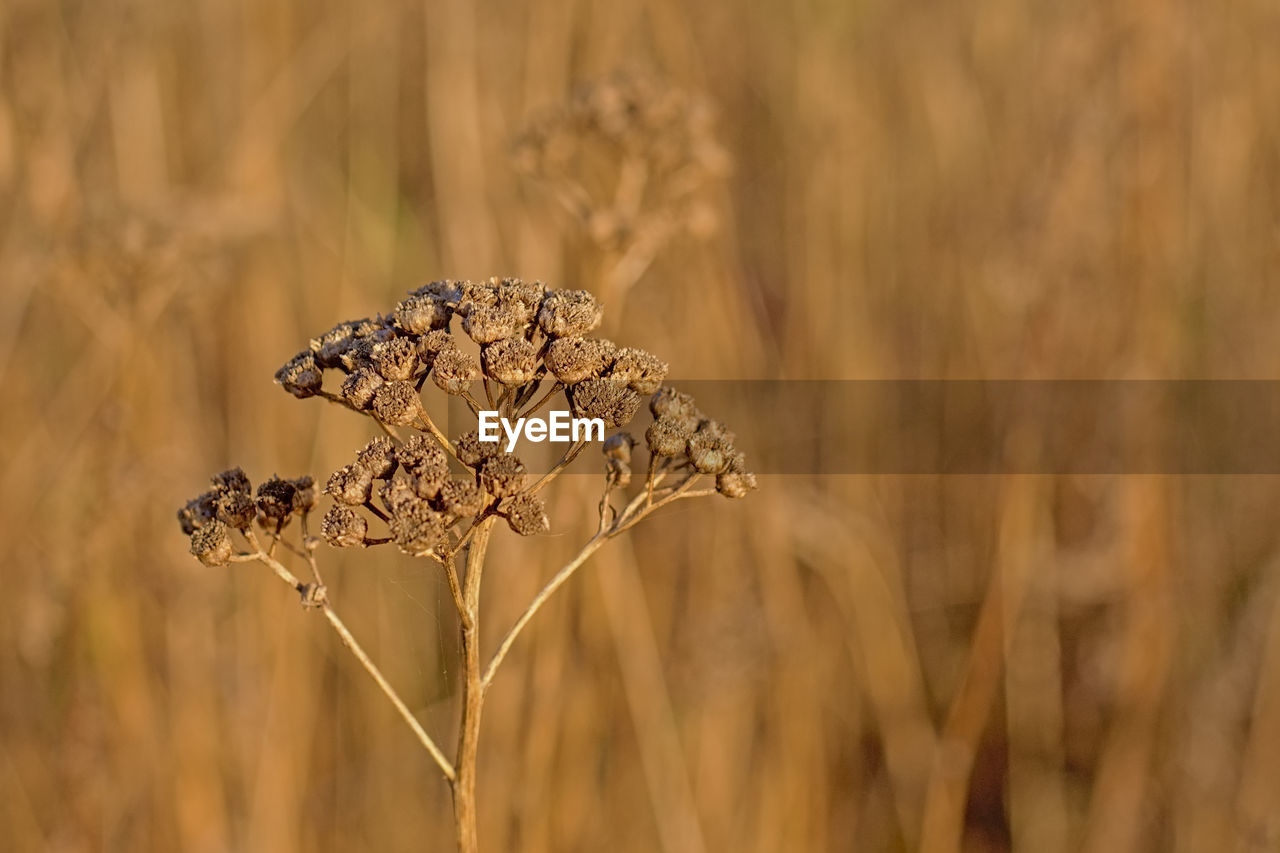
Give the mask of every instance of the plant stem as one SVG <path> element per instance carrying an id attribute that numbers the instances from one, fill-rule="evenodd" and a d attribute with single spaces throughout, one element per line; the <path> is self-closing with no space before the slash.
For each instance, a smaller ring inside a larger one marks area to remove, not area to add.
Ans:
<path id="1" fill-rule="evenodd" d="M 454 812 L 459 853 L 478 853 L 477 825 L 476 778 L 479 735 L 484 694 L 480 665 L 479 598 L 484 559 L 494 519 L 490 518 L 479 522 L 467 548 L 466 573 L 463 582 L 463 603 L 465 614 L 460 620 L 460 626 L 464 676 L 462 711 L 456 760 L 456 777 L 453 781 Z"/>

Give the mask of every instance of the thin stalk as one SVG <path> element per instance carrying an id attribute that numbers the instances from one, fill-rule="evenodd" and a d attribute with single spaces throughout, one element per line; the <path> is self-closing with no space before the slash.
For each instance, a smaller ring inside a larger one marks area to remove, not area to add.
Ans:
<path id="1" fill-rule="evenodd" d="M 493 521 L 490 517 L 479 523 L 467 548 L 466 573 L 463 582 L 463 605 L 466 616 L 461 621 L 461 640 L 463 656 L 463 704 L 456 761 L 457 775 L 453 782 L 455 822 L 459 853 L 478 853 L 476 779 L 478 746 L 484 691 L 481 678 L 480 659 L 479 600 L 483 565 Z"/>

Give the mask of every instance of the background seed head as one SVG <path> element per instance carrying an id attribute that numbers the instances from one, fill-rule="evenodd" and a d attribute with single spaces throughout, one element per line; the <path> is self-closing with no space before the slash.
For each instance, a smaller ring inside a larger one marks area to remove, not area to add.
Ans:
<path id="1" fill-rule="evenodd" d="M 354 408 L 358 410 L 367 410 L 371 406 L 376 391 L 384 382 L 381 376 L 372 368 L 364 368 L 356 370 L 348 375 L 341 386 L 341 394 L 344 400 Z"/>
<path id="2" fill-rule="evenodd" d="M 727 470 L 718 474 L 716 478 L 716 489 L 720 494 L 730 498 L 742 498 L 758 487 L 755 473 L 741 471 Z"/>
<path id="3" fill-rule="evenodd" d="M 664 457 L 674 457 L 684 453 L 688 439 L 692 434 L 692 430 L 685 427 L 681 422 L 663 418 L 652 423 L 646 431 L 646 443 L 651 453 Z"/>
<path id="4" fill-rule="evenodd" d="M 367 535 L 368 523 L 364 517 L 349 507 L 335 504 L 327 512 L 322 521 L 321 532 L 324 539 L 332 546 L 342 548 L 357 547 L 363 544 Z"/>
<path id="5" fill-rule="evenodd" d="M 602 446 L 602 452 L 606 458 L 627 463 L 631 461 L 631 452 L 636 442 L 633 436 L 628 432 L 619 432 L 606 439 Z"/>
<path id="6" fill-rule="evenodd" d="M 250 527 L 257 513 L 257 508 L 251 493 L 240 491 L 224 491 L 218 496 L 216 514 L 218 520 L 235 529 L 246 530 Z"/>
<path id="7" fill-rule="evenodd" d="M 698 432 L 689 438 L 686 452 L 695 469 L 704 474 L 718 474 L 727 467 L 733 451 L 732 446 L 720 437 L 704 432 Z"/>
<path id="8" fill-rule="evenodd" d="M 201 527 L 215 519 L 217 512 L 217 503 L 219 496 L 218 491 L 210 491 L 202 494 L 188 502 L 183 508 L 179 510 L 177 516 L 184 534 L 190 535 Z"/>
<path id="9" fill-rule="evenodd" d="M 581 336 L 587 334 L 599 325 L 603 316 L 602 308 L 589 292 L 582 290 L 554 290 L 548 292 L 542 303 L 538 317 L 539 325 L 546 334 L 553 337 Z"/>
<path id="10" fill-rule="evenodd" d="M 692 396 L 670 387 L 662 387 L 654 393 L 650 400 L 649 406 L 651 412 L 655 418 L 693 418 L 695 426 L 703 418 L 702 414 L 698 409 Z"/>
<path id="11" fill-rule="evenodd" d="M 482 368 L 485 375 L 502 384 L 512 386 L 522 385 L 532 380 L 536 375 L 538 363 L 537 352 L 533 345 L 520 336 L 496 341 L 483 347 L 481 355 Z"/>
<path id="12" fill-rule="evenodd" d="M 237 467 L 222 472 L 214 476 L 211 481 L 216 491 L 228 491 L 241 492 L 252 495 L 252 484 L 242 468 Z"/>
<path id="13" fill-rule="evenodd" d="M 551 525 L 546 514 L 543 500 L 536 494 L 525 493 L 514 496 L 506 505 L 503 512 L 511 529 L 521 535 L 527 536 L 548 532 Z"/>
<path id="14" fill-rule="evenodd" d="M 612 341 L 575 336 L 555 339 L 549 344 L 544 359 L 548 369 L 557 380 L 570 385 L 592 378 L 598 378 L 612 365 L 616 348 Z"/>
<path id="15" fill-rule="evenodd" d="M 393 381 L 382 384 L 375 392 L 371 407 L 376 417 L 386 424 L 397 426 L 409 426 L 419 421 L 423 411 L 421 402 L 417 391 L 411 383 L 404 381 Z"/>
<path id="16" fill-rule="evenodd" d="M 288 480 L 295 488 L 293 499 L 293 511 L 297 514 L 304 514 L 314 510 L 317 502 L 317 495 L 314 479 L 308 475 Z"/>

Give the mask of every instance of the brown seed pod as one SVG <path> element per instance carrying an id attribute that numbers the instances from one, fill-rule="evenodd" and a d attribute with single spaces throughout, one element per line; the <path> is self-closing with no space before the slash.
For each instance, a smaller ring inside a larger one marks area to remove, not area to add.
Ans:
<path id="1" fill-rule="evenodd" d="M 239 491 L 224 491 L 218 496 L 216 513 L 218 520 L 235 529 L 246 530 L 250 527 L 257 513 L 257 508 L 251 493 Z"/>
<path id="2" fill-rule="evenodd" d="M 442 488 L 448 481 L 449 472 L 447 468 L 431 468 L 418 471 L 412 475 L 412 482 L 415 493 L 420 498 L 429 500 L 436 498 Z"/>
<path id="3" fill-rule="evenodd" d="M 679 419 L 692 418 L 695 426 L 703 418 L 691 395 L 680 392 L 670 387 L 661 387 L 650 399 L 649 408 L 654 417 L 658 419 L 665 418 Z"/>
<path id="4" fill-rule="evenodd" d="M 721 439 L 727 444 L 733 444 L 736 440 L 736 434 L 730 430 L 721 422 L 705 418 L 699 421 L 696 431 L 697 433 L 709 435 Z"/>
<path id="5" fill-rule="evenodd" d="M 520 336 L 496 341 L 482 347 L 481 362 L 483 371 L 486 376 L 504 385 L 517 386 L 527 383 L 535 377 L 537 370 L 537 351 L 533 345 Z"/>
<path id="6" fill-rule="evenodd" d="M 216 491 L 224 491 L 241 492 L 252 496 L 252 484 L 240 466 L 220 473 L 214 476 L 211 481 Z"/>
<path id="7" fill-rule="evenodd" d="M 422 500 L 411 503 L 402 503 L 397 511 L 391 517 L 389 527 L 393 539 L 401 551 L 412 556 L 422 556 L 434 552 L 439 552 L 444 542 L 446 530 L 443 517 Z"/>
<path id="8" fill-rule="evenodd" d="M 392 334 L 381 317 L 347 321 L 340 323 L 320 336 L 310 341 L 310 349 L 315 355 L 316 362 L 319 366 L 327 368 L 349 367 L 352 350 L 362 343 L 367 344 L 388 337 Z"/>
<path id="9" fill-rule="evenodd" d="M 372 494 L 373 476 L 368 469 L 358 464 L 352 464 L 339 469 L 330 476 L 325 487 L 325 492 L 333 497 L 338 502 L 352 506 L 360 506 L 370 500 Z"/>
<path id="10" fill-rule="evenodd" d="M 395 446 L 388 436 L 378 436 L 368 442 L 357 454 L 355 464 L 367 470 L 373 479 L 384 479 L 392 475 L 396 466 Z"/>
<path id="11" fill-rule="evenodd" d="M 354 410 L 364 411 L 373 405 L 373 396 L 382 385 L 383 379 L 370 366 L 353 372 L 342 381 L 342 399 L 346 400 Z"/>
<path id="12" fill-rule="evenodd" d="M 315 395 L 323 385 L 323 371 L 316 363 L 313 352 L 305 351 L 295 356 L 275 373 L 275 382 L 297 398 L 304 399 Z"/>
<path id="13" fill-rule="evenodd" d="M 603 316 L 603 309 L 589 292 L 582 290 L 554 290 L 548 292 L 544 298 L 538 316 L 539 325 L 546 334 L 553 337 L 583 336 L 599 326 Z"/>
<path id="14" fill-rule="evenodd" d="M 667 457 L 674 457 L 684 453 L 688 439 L 693 431 L 679 421 L 662 418 L 650 425 L 646 432 L 646 442 L 650 452 L 658 456 Z"/>
<path id="15" fill-rule="evenodd" d="M 371 350 L 371 361 L 380 375 L 387 380 L 408 380 L 414 375 L 419 362 L 416 341 L 405 336 L 375 344 Z"/>
<path id="16" fill-rule="evenodd" d="M 298 514 L 304 514 L 314 510 L 317 502 L 317 497 L 314 479 L 308 474 L 288 481 L 296 488 L 293 499 L 293 511 Z"/>
<path id="17" fill-rule="evenodd" d="M 448 472 L 448 459 L 443 449 L 432 439 L 419 433 L 411 436 L 401 445 L 394 450 L 396 459 L 407 472 L 415 474 L 425 471 L 437 470 Z"/>
<path id="18" fill-rule="evenodd" d="M 423 501 L 418 497 L 411 483 L 404 479 L 397 477 L 386 482 L 379 490 L 379 497 L 385 508 L 393 514 L 404 511 L 404 507 Z"/>
<path id="19" fill-rule="evenodd" d="M 632 449 L 636 443 L 634 437 L 628 432 L 619 432 L 606 439 L 602 446 L 602 452 L 607 459 L 615 460 L 626 463 L 630 462 Z"/>
<path id="20" fill-rule="evenodd" d="M 431 377 L 434 383 L 448 394 L 460 395 L 469 389 L 470 385 L 480 378 L 480 371 L 475 359 L 469 354 L 457 349 L 441 351 L 436 357 L 432 368 Z"/>
<path id="21" fill-rule="evenodd" d="M 417 391 L 411 383 L 404 381 L 384 382 L 376 391 L 371 406 L 374 415 L 384 423 L 396 426 L 406 426 L 416 424 L 420 419 L 424 411 Z"/>
<path id="22" fill-rule="evenodd" d="M 528 282 L 515 278 L 507 278 L 497 281 L 497 290 L 498 302 L 506 305 L 519 317 L 519 325 L 524 326 L 535 319 L 545 295 L 545 286 L 541 281 Z"/>
<path id="23" fill-rule="evenodd" d="M 462 324 L 463 331 L 478 343 L 483 344 L 514 336 L 519 333 L 523 325 L 519 313 L 504 302 L 492 305 L 473 304 L 464 316 Z"/>
<path id="24" fill-rule="evenodd" d="M 257 491 L 257 504 L 259 510 L 265 518 L 277 520 L 285 519 L 292 515 L 294 508 L 293 502 L 296 491 L 296 487 L 293 482 L 275 476 L 260 485 Z"/>
<path id="25" fill-rule="evenodd" d="M 517 495 L 504 504 L 502 513 L 506 518 L 511 529 L 521 535 L 527 536 L 547 532 L 551 529 L 543 500 L 536 494 L 525 493 Z"/>
<path id="26" fill-rule="evenodd" d="M 409 334 L 423 334 L 434 330 L 448 328 L 453 311 L 449 302 L 432 293 L 414 293 L 396 305 L 392 318 L 397 328 Z"/>
<path id="27" fill-rule="evenodd" d="M 600 376 L 612 365 L 616 348 L 610 340 L 576 337 L 554 339 L 548 347 L 544 359 L 548 369 L 557 380 L 566 384 L 573 384 Z"/>
<path id="28" fill-rule="evenodd" d="M 223 522 L 214 520 L 195 530 L 191 536 L 190 550 L 204 565 L 212 567 L 226 565 L 234 553 L 227 526 Z"/>
<path id="29" fill-rule="evenodd" d="M 606 476 L 608 484 L 612 487 L 625 488 L 631 484 L 632 472 L 629 462 L 613 458 L 606 458 Z"/>
<path id="30" fill-rule="evenodd" d="M 578 417 L 601 418 L 607 429 L 624 426 L 632 420 L 641 404 L 641 398 L 623 383 L 608 379 L 590 379 L 569 387 L 567 394 L 574 415 Z"/>
<path id="31" fill-rule="evenodd" d="M 513 454 L 501 453 L 485 460 L 481 465 L 479 471 L 480 486 L 490 495 L 501 498 L 516 494 L 524 487 L 526 479 L 526 468 L 519 458 Z"/>
<path id="32" fill-rule="evenodd" d="M 617 351 L 614 362 L 608 374 L 610 378 L 626 383 L 635 391 L 642 394 L 650 394 L 657 390 L 667 373 L 669 366 L 652 354 L 642 349 L 631 347 L 623 347 Z"/>
<path id="33" fill-rule="evenodd" d="M 468 467 L 477 468 L 487 459 L 497 455 L 501 451 L 499 442 L 488 442 L 480 440 L 478 430 L 472 430 L 459 437 L 455 443 L 455 451 L 460 462 Z"/>
<path id="34" fill-rule="evenodd" d="M 440 511 L 456 518 L 472 517 L 480 513 L 486 504 L 485 495 L 474 482 L 464 480 L 452 479 L 443 484 L 436 498 L 435 505 Z"/>
<path id="35" fill-rule="evenodd" d="M 704 474 L 718 474 L 726 468 L 734 451 L 731 444 L 721 438 L 708 433 L 698 432 L 689 438 L 686 449 L 687 456 L 695 469 Z"/>
<path id="36" fill-rule="evenodd" d="M 410 292 L 410 296 L 424 296 L 429 297 L 447 306 L 456 307 L 459 302 L 465 282 L 454 280 L 437 280 L 421 286 Z"/>
<path id="37" fill-rule="evenodd" d="M 744 497 L 758 487 L 755 473 L 743 471 L 726 470 L 718 474 L 716 478 L 716 489 L 722 495 L 735 499 Z"/>
<path id="38" fill-rule="evenodd" d="M 217 512 L 217 503 L 220 496 L 217 491 L 209 491 L 198 496 L 187 503 L 183 508 L 178 511 L 177 516 L 184 534 L 190 535 L 198 529 L 216 518 Z"/>
<path id="39" fill-rule="evenodd" d="M 357 547 L 363 545 L 368 532 L 368 523 L 364 517 L 349 507 L 335 504 L 327 512 L 323 519 L 321 529 L 322 536 L 331 546 L 340 548 Z"/>

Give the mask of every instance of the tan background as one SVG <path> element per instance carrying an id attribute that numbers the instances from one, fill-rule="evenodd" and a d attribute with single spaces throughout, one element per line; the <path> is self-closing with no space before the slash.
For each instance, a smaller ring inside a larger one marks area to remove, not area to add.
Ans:
<path id="1" fill-rule="evenodd" d="M 735 171 L 712 195 L 721 229 L 707 241 L 678 240 L 634 289 L 617 337 L 664 354 L 677 377 L 1275 377 L 1279 371 L 1280 8 L 1270 2 L 893 3 L 832 0 L 362 3 L 299 0 L 79 2 L 9 0 L 0 7 L 0 845 L 9 850 L 451 850 L 448 791 L 397 719 L 321 625 L 261 570 L 204 568 L 188 557 L 172 513 L 215 470 L 242 463 L 254 478 L 331 470 L 368 434 L 366 422 L 284 396 L 269 377 L 312 332 L 390 306 L 401 292 L 431 278 L 509 274 L 579 285 L 583 252 L 552 205 L 511 170 L 507 142 L 531 111 L 562 101 L 572 83 L 625 64 L 651 69 L 712 98 Z M 482 745 L 481 842 L 491 851 L 1266 850 L 1280 845 L 1280 490 L 1271 478 L 769 478 L 747 502 L 690 502 L 613 545 L 525 635 L 490 700 Z M 448 597 L 430 571 L 392 554 L 330 562 L 334 600 L 433 733 L 453 725 Z M 496 631 L 569 551 L 586 507 L 567 499 L 552 516 L 563 533 L 530 543 L 500 539 L 486 601 Z"/>

